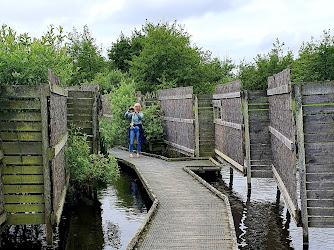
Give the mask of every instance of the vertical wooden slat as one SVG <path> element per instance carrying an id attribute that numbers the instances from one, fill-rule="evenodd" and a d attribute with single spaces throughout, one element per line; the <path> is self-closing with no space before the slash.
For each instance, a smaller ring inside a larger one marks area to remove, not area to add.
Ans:
<path id="1" fill-rule="evenodd" d="M 244 91 L 244 120 L 245 138 L 245 148 L 246 154 L 245 161 L 245 165 L 247 172 L 247 178 L 248 192 L 250 192 L 251 188 L 251 172 L 250 153 L 250 143 L 249 124 L 248 103 L 248 92 L 246 91 Z"/>
<path id="2" fill-rule="evenodd" d="M 198 157 L 200 156 L 199 141 L 199 123 L 198 106 L 198 96 L 196 95 L 194 95 L 194 101 L 195 117 L 195 149 L 195 156 Z"/>
<path id="3" fill-rule="evenodd" d="M 93 101 L 92 114 L 92 124 L 93 142 L 93 153 L 96 154 L 98 153 L 98 146 L 97 139 L 98 141 L 97 134 L 97 100 L 97 93 L 94 93 Z"/>
<path id="4" fill-rule="evenodd" d="M 51 177 L 49 159 L 49 142 L 48 119 L 48 103 L 47 99 L 49 88 L 48 84 L 42 84 L 40 88 L 40 96 L 42 127 L 42 145 L 43 161 L 44 183 L 44 189 L 45 211 L 46 237 L 47 245 L 53 245 L 53 236 L 51 220 Z"/>
<path id="5" fill-rule="evenodd" d="M 296 131 L 297 135 L 298 155 L 298 160 L 300 176 L 300 189 L 301 207 L 301 211 L 303 231 L 303 242 L 306 246 L 308 243 L 308 218 L 307 205 L 306 182 L 305 151 L 304 142 L 303 115 L 302 104 L 301 85 L 297 83 L 294 87 L 295 91 L 296 113 Z"/>

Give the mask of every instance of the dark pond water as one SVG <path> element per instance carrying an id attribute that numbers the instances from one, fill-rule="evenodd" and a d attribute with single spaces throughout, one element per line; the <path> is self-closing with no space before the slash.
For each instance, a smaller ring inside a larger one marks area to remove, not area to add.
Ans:
<path id="1" fill-rule="evenodd" d="M 202 177 L 220 191 L 229 197 L 231 207 L 235 225 L 239 249 L 303 249 L 302 234 L 302 228 L 296 227 L 295 223 L 289 216 L 282 197 L 277 192 L 277 187 L 274 179 L 252 179 L 252 191 L 250 196 L 247 195 L 247 178 L 235 173 L 231 177 L 229 167 L 224 167 L 219 174 L 212 174 L 200 175 Z M 334 228 L 309 228 L 309 249 L 317 249 L 321 250 L 334 249 Z"/>
<path id="2" fill-rule="evenodd" d="M 131 169 L 123 166 L 121 169 L 121 174 L 119 179 L 110 185 L 99 187 L 98 196 L 97 200 L 86 198 L 80 199 L 75 206 L 70 207 L 66 206 L 62 217 L 62 221 L 58 231 L 55 236 L 56 240 L 56 249 L 63 250 L 79 250 L 120 249 L 125 249 L 144 219 L 151 204 L 148 196 L 139 179 Z M 2 234 L 2 249 L 42 249 L 45 245 L 45 226 L 13 226 L 7 228 Z"/>

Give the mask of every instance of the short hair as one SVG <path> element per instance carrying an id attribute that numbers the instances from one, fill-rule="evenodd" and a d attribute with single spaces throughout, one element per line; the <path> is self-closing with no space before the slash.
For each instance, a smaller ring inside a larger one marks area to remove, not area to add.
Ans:
<path id="1" fill-rule="evenodd" d="M 140 109 L 141 107 L 140 103 L 136 103 L 134 106 L 134 107 L 138 106 Z"/>

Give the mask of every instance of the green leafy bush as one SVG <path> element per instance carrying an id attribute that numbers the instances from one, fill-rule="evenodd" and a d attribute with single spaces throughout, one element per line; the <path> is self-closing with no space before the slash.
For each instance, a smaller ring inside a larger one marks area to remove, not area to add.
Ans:
<path id="1" fill-rule="evenodd" d="M 60 77 L 62 83 L 68 82 L 72 74 L 72 62 L 66 51 L 66 47 L 64 44 L 64 39 L 65 37 L 62 26 L 58 28 L 58 35 L 55 31 L 55 29 L 52 25 L 43 37 L 39 39 L 32 38 L 26 33 L 18 35 L 14 30 L 4 24 L 0 29 L 0 85 L 38 85 L 42 83 L 47 83 L 48 79 L 48 68 L 51 68 L 56 75 Z"/>
<path id="2" fill-rule="evenodd" d="M 163 122 L 162 118 L 163 112 L 160 108 L 158 104 L 157 103 L 148 107 L 144 110 L 143 111 L 144 116 L 143 123 L 144 133 L 148 142 L 149 143 L 157 140 L 161 140 L 163 136 Z"/>
<path id="3" fill-rule="evenodd" d="M 83 135 L 75 129 L 70 131 L 68 142 L 68 146 L 65 151 L 67 167 L 70 173 L 71 179 L 78 182 L 82 183 L 87 182 L 93 182 L 98 181 L 109 182 L 115 179 L 119 176 L 119 171 L 118 166 L 116 160 L 113 156 L 109 155 L 107 158 L 100 154 L 90 154 L 90 150 L 88 142 L 86 135 Z"/>

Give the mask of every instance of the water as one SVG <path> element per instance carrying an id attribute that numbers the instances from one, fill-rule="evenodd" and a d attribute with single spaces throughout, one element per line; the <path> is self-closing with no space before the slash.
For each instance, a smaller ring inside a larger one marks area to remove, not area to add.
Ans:
<path id="1" fill-rule="evenodd" d="M 125 249 L 137 231 L 146 215 L 151 203 L 139 179 L 131 169 L 123 167 L 125 171 L 121 170 L 120 178 L 112 184 L 99 187 L 97 200 L 89 198 L 81 198 L 76 205 L 71 207 L 67 204 L 63 213 L 61 224 L 58 231 L 55 235 L 55 241 L 56 249 L 63 250 L 91 249 L 96 250 L 103 249 L 107 250 L 112 249 Z M 42 225 L 34 226 L 13 226 L 9 227 L 2 233 L 3 249 L 41 249 L 46 246 L 45 239 L 45 227 Z"/>
<path id="2" fill-rule="evenodd" d="M 277 186 L 274 179 L 266 179 L 252 178 L 252 188 L 251 197 L 247 196 L 247 179 L 236 172 L 231 179 L 229 167 L 223 167 L 219 175 L 200 175 L 229 198 L 235 225 L 239 249 L 303 249 L 302 234 L 302 228 L 297 226 L 287 211 L 283 199 L 277 192 Z M 334 228 L 309 228 L 309 249 L 334 249 Z"/>

